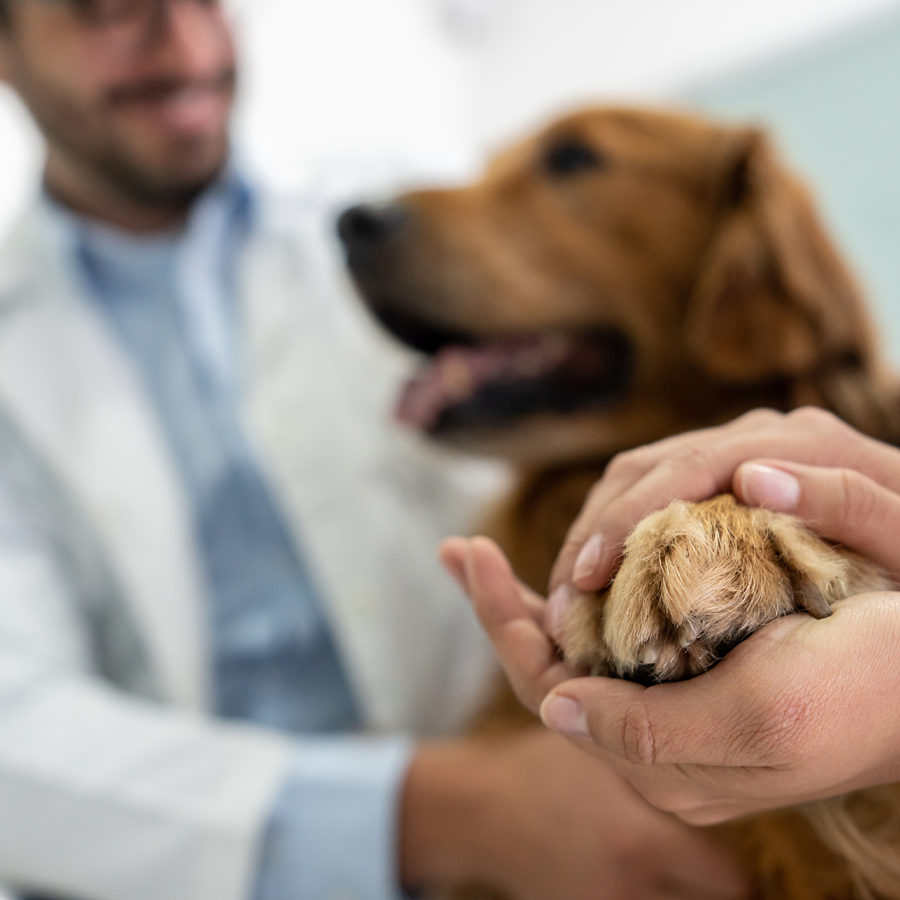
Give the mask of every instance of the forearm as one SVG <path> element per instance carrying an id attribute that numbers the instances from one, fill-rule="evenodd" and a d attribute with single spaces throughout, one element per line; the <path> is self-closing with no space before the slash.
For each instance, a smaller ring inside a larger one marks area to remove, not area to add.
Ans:
<path id="1" fill-rule="evenodd" d="M 672 897 L 743 896 L 742 878 L 703 835 L 650 808 L 623 779 L 609 768 L 540 727 L 516 732 L 420 746 L 408 771 L 401 803 L 400 866 L 406 888 L 428 890 L 467 887 L 496 890 L 523 900 L 544 900 L 548 897 L 656 897 L 655 884 L 677 885 Z"/>
<path id="2" fill-rule="evenodd" d="M 479 881 L 488 877 L 486 834 L 490 827 L 488 797 L 493 796 L 494 787 L 490 774 L 491 756 L 480 740 L 453 740 L 420 744 L 409 767 L 401 798 L 398 841 L 399 869 L 404 886 L 411 890 L 446 887 Z"/>

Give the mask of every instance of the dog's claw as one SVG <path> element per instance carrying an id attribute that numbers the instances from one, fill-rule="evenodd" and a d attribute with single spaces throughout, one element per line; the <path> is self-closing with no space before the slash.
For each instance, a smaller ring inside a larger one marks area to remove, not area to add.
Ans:
<path id="1" fill-rule="evenodd" d="M 802 576 L 796 580 L 794 587 L 796 597 L 799 607 L 817 619 L 829 617 L 832 613 L 831 605 L 822 590 L 808 576 Z"/>
<path id="2" fill-rule="evenodd" d="M 679 501 L 645 519 L 629 537 L 622 566 L 607 592 L 578 607 L 580 619 L 573 621 L 567 637 L 578 658 L 586 658 L 591 665 L 644 684 L 654 684 L 693 677 L 711 668 L 741 640 L 778 617 L 802 610 L 820 619 L 831 614 L 831 603 L 845 594 L 845 560 L 829 545 L 807 532 L 799 522 L 775 513 L 739 506 L 729 494 L 696 504 Z"/>

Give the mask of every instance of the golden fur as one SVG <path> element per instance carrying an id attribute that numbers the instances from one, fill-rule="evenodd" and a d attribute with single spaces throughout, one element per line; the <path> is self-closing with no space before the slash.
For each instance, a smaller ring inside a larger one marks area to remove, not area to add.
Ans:
<path id="1" fill-rule="evenodd" d="M 554 559 L 589 489 L 616 453 L 678 432 L 719 423 L 760 405 L 787 411 L 806 404 L 829 409 L 863 432 L 896 444 L 900 433 L 900 406 L 895 382 L 882 363 L 860 293 L 823 227 L 807 191 L 782 165 L 763 133 L 674 113 L 629 109 L 594 109 L 570 115 L 497 157 L 479 183 L 461 189 L 407 193 L 391 208 L 399 224 L 374 246 L 359 247 L 359 235 L 345 235 L 354 276 L 375 313 L 401 337 L 432 332 L 479 346 L 541 334 L 604 335 L 604 354 L 626 345 L 615 390 L 578 408 L 522 408 L 505 419 L 492 399 L 443 349 L 441 390 L 475 416 L 447 418 L 434 436 L 462 449 L 502 454 L 519 465 L 519 484 L 490 514 L 487 530 L 503 547 L 523 581 L 543 592 Z M 701 504 L 674 504 L 644 521 L 630 538 L 622 568 L 608 593 L 579 599 L 561 644 L 570 662 L 593 671 L 675 679 L 709 667 L 732 644 L 772 619 L 801 607 L 819 616 L 848 593 L 891 585 L 882 573 L 857 558 L 814 537 L 789 517 L 741 507 L 722 496 Z M 713 829 L 732 847 L 755 880 L 757 896 L 781 900 L 820 900 L 867 896 L 900 897 L 900 792 L 890 785 L 800 810 L 788 810 Z"/>

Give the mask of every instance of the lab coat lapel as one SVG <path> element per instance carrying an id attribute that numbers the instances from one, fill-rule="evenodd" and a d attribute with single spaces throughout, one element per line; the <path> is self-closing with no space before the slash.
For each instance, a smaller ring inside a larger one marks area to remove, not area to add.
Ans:
<path id="1" fill-rule="evenodd" d="M 0 398 L 73 494 L 97 529 L 145 642 L 163 694 L 193 708 L 204 706 L 208 698 L 208 666 L 204 615 L 189 522 L 168 455 L 136 375 L 105 330 L 105 325 L 78 295 L 78 276 L 66 264 L 52 238 L 56 225 L 41 208 L 35 208 L 20 227 L 4 258 L 0 339 Z"/>
<path id="2" fill-rule="evenodd" d="M 419 487 L 396 483 L 395 473 L 403 471 L 403 439 L 390 424 L 390 405 L 403 361 L 373 340 L 362 312 L 354 307 L 345 285 L 336 284 L 320 263 L 330 255 L 312 225 L 303 240 L 269 235 L 248 255 L 244 312 L 249 326 L 249 385 L 247 413 L 277 495 L 295 525 L 297 545 L 310 562 L 370 727 L 381 729 L 410 728 L 427 731 L 454 718 L 450 707 L 455 674 L 440 666 L 441 653 L 461 637 L 455 633 L 459 598 L 450 603 L 428 542 L 431 528 L 437 542 L 440 526 L 410 508 L 409 497 Z M 422 555 L 403 543 L 412 537 L 427 552 L 428 571 L 421 566 Z M 423 585 L 438 582 L 437 591 L 423 591 Z"/>

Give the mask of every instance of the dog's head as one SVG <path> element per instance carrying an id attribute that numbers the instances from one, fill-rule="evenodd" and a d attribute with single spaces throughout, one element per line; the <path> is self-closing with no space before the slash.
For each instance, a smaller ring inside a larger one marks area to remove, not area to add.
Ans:
<path id="1" fill-rule="evenodd" d="M 405 389 L 398 408 L 400 418 L 438 438 L 471 449 L 546 461 L 590 454 L 606 454 L 677 431 L 726 418 L 753 404 L 784 405 L 785 386 L 813 376 L 825 364 L 866 366 L 871 344 L 868 322 L 850 276 L 824 234 L 805 189 L 780 165 L 764 135 L 757 130 L 726 127 L 685 115 L 629 109 L 595 109 L 571 115 L 497 157 L 479 182 L 463 189 L 411 192 L 384 206 L 357 206 L 341 215 L 339 230 L 355 282 L 375 316 L 397 337 L 430 357 L 424 369 Z"/>

